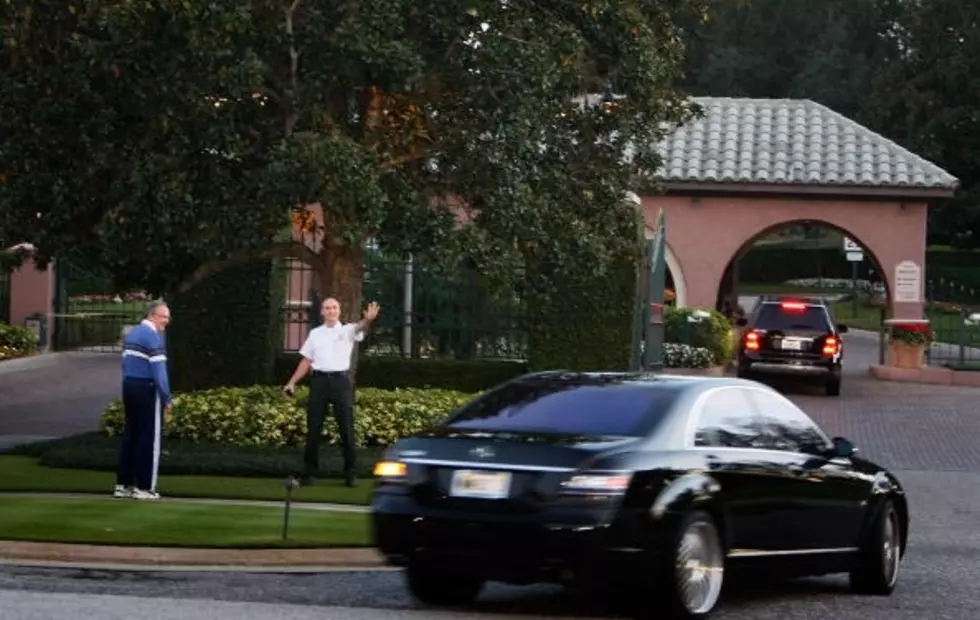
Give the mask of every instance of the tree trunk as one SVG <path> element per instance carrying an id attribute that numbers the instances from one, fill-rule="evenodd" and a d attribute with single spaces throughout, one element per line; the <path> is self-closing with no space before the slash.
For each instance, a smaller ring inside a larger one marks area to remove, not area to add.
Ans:
<path id="1" fill-rule="evenodd" d="M 337 299 L 340 304 L 342 322 L 358 322 L 362 317 L 364 308 L 361 301 L 363 282 L 365 250 L 363 246 L 332 243 L 326 241 L 321 252 L 324 265 L 318 271 L 321 300 L 330 297 Z M 359 346 L 355 346 L 352 357 L 350 377 L 353 384 L 355 381 Z"/>

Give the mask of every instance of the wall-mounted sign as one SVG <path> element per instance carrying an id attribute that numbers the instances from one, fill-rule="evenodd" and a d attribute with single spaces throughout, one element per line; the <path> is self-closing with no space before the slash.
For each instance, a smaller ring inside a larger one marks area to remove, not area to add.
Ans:
<path id="1" fill-rule="evenodd" d="M 894 289 L 894 301 L 900 303 L 917 303 L 921 301 L 922 280 L 921 267 L 913 261 L 901 261 L 895 266 Z"/>

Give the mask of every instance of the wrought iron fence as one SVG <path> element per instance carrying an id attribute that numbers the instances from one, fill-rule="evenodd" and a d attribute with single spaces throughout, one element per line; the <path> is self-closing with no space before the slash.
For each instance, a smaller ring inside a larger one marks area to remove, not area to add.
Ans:
<path id="1" fill-rule="evenodd" d="M 382 307 L 382 312 L 365 339 L 361 349 L 361 355 L 470 359 L 525 359 L 527 348 L 524 302 L 517 294 L 497 294 L 489 290 L 477 273 L 444 274 L 432 267 L 414 261 L 388 257 L 376 251 L 370 251 L 365 262 L 362 297 L 364 301 L 377 301 Z M 294 351 L 300 348 L 311 326 L 319 325 L 319 297 L 315 291 L 315 275 L 307 265 L 294 261 L 283 261 L 285 294 L 280 314 L 284 350 Z M 344 309 L 345 320 L 354 320 L 355 315 Z"/>
<path id="2" fill-rule="evenodd" d="M 927 312 L 933 335 L 933 343 L 926 351 L 926 359 L 930 365 L 961 367 L 973 366 L 980 367 L 980 309 L 976 308 L 946 309 L 933 307 Z"/>
<path id="3" fill-rule="evenodd" d="M 9 323 L 10 319 L 11 287 L 11 271 L 0 265 L 0 322 Z"/>
<path id="4" fill-rule="evenodd" d="M 103 352 L 117 352 L 121 350 L 121 342 L 124 330 L 140 321 L 144 314 L 148 296 L 145 292 L 115 293 L 108 281 L 66 260 L 57 262 L 57 288 L 55 310 L 53 321 L 52 345 L 55 350 L 83 350 Z"/>

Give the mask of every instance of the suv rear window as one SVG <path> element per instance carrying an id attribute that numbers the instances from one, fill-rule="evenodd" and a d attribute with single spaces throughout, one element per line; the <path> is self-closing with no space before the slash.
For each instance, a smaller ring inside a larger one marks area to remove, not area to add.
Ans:
<path id="1" fill-rule="evenodd" d="M 443 424 L 447 427 L 494 431 L 537 432 L 596 436 L 644 436 L 659 423 L 668 410 L 674 397 L 674 390 L 656 386 L 625 383 L 600 384 L 546 383 L 531 382 L 508 385 L 470 403 Z"/>
<path id="2" fill-rule="evenodd" d="M 790 330 L 802 330 L 822 332 L 830 332 L 832 327 L 826 311 L 823 307 L 805 304 L 801 307 L 792 304 L 785 307 L 780 303 L 764 303 L 761 308 L 756 320 L 756 327 L 760 329 L 785 331 Z"/>

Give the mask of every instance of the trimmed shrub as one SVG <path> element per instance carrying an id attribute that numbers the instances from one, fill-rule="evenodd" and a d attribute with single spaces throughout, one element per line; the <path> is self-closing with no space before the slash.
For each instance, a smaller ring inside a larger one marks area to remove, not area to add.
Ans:
<path id="1" fill-rule="evenodd" d="M 0 360 L 25 356 L 31 354 L 36 351 L 36 339 L 34 333 L 24 327 L 15 325 L 11 325 L 4 323 L 0 323 Z"/>
<path id="2" fill-rule="evenodd" d="M 286 397 L 278 386 L 250 386 L 212 389 L 175 395 L 172 408 L 165 420 L 164 437 L 186 441 L 222 443 L 239 446 L 300 446 L 306 439 L 306 405 L 309 395 L 308 387 L 298 387 L 293 398 Z M 361 388 L 355 391 L 354 423 L 357 446 L 388 446 L 403 436 L 418 432 L 445 418 L 455 409 L 477 395 L 457 391 L 412 389 L 382 390 L 374 388 Z M 122 432 L 124 417 L 121 401 L 113 401 L 101 415 L 101 430 L 109 436 L 116 436 Z M 339 444 L 339 435 L 335 419 L 328 413 L 324 426 L 324 436 L 330 444 Z"/>
<path id="3" fill-rule="evenodd" d="M 701 347 L 697 347 L 685 344 L 665 343 L 663 348 L 664 360 L 664 367 L 669 368 L 708 368 L 714 365 L 714 357 L 711 350 Z"/>
<path id="4" fill-rule="evenodd" d="M 388 390 L 403 388 L 433 388 L 458 391 L 470 393 L 483 391 L 527 372 L 528 364 L 520 361 L 486 360 L 422 359 L 390 356 L 377 357 L 362 355 L 358 359 L 356 378 L 358 389 L 370 387 Z M 282 353 L 276 359 L 273 383 L 282 386 L 294 371 L 299 360 L 299 353 Z"/>
<path id="5" fill-rule="evenodd" d="M 715 365 L 726 365 L 732 358 L 734 351 L 733 329 L 728 319 L 721 313 L 713 309 L 690 307 L 679 308 L 667 307 L 665 314 L 665 343 L 683 344 L 706 349 L 711 353 Z"/>

